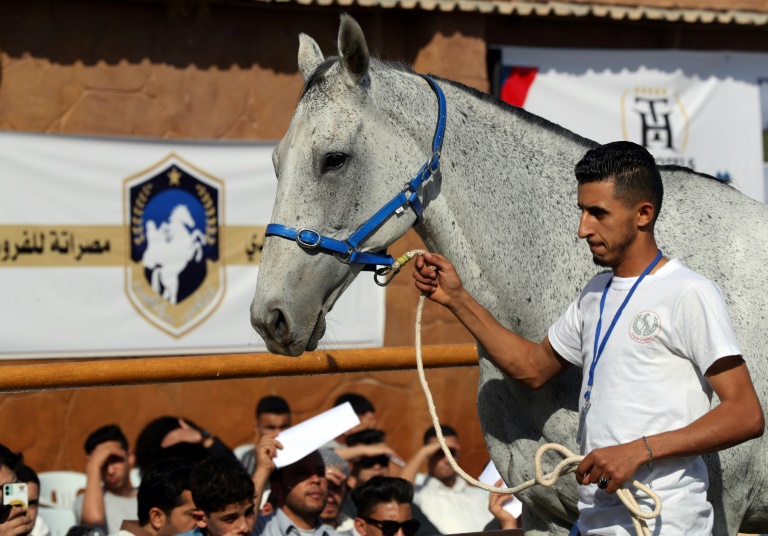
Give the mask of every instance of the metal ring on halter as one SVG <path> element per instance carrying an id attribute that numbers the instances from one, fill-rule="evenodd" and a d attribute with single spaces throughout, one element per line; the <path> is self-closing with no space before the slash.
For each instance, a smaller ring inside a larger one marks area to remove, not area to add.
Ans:
<path id="1" fill-rule="evenodd" d="M 342 254 L 343 253 L 334 253 L 334 257 L 338 260 L 344 264 L 350 265 L 351 264 L 351 260 L 350 260 L 352 256 L 355 251 L 354 249 L 349 249 L 346 253 Z"/>
<path id="2" fill-rule="evenodd" d="M 376 269 L 374 273 L 374 280 L 377 285 L 381 287 L 386 287 L 399 272 L 400 271 L 400 267 L 393 268 L 393 266 L 387 266 L 380 268 Z M 385 278 L 382 280 L 380 280 L 381 277 Z"/>
<path id="3" fill-rule="evenodd" d="M 610 480 L 602 476 L 598 479 L 597 484 L 598 488 L 605 490 L 609 485 L 610 481 Z"/>
<path id="4" fill-rule="evenodd" d="M 434 174 L 438 172 L 441 166 L 440 151 L 436 151 L 430 158 L 428 162 L 427 167 L 430 171 L 430 173 Z M 436 161 L 437 166 L 433 168 L 433 165 Z"/>

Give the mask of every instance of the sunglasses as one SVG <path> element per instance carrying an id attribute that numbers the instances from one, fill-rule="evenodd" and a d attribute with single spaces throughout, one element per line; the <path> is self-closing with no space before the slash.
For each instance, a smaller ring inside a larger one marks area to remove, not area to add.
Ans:
<path id="1" fill-rule="evenodd" d="M 390 520 L 376 520 L 371 518 L 363 517 L 363 520 L 380 528 L 384 536 L 394 536 L 402 528 L 404 536 L 414 536 L 420 526 L 420 522 L 416 520 L 412 519 L 401 522 L 398 522 Z"/>
<path id="2" fill-rule="evenodd" d="M 382 456 L 370 457 L 362 457 L 358 462 L 361 468 L 371 468 L 378 464 L 383 467 L 387 467 L 389 462 L 389 457 L 386 455 L 380 455 Z"/>

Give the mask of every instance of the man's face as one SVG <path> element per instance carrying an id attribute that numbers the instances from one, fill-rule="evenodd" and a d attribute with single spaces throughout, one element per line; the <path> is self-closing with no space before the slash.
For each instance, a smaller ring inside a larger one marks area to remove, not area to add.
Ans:
<path id="1" fill-rule="evenodd" d="M 412 512 L 411 505 L 407 503 L 403 504 L 392 501 L 392 502 L 378 504 L 374 510 L 368 518 L 376 521 L 393 521 L 401 523 L 412 519 Z M 361 536 L 385 536 L 380 525 L 376 523 L 368 521 L 359 517 L 355 519 L 355 527 Z M 393 535 L 386 536 L 405 536 L 402 527 Z"/>
<path id="2" fill-rule="evenodd" d="M 28 504 L 27 515 L 30 519 L 33 525 L 35 523 L 39 508 L 39 484 L 32 482 L 27 482 L 28 496 Z"/>
<path id="3" fill-rule="evenodd" d="M 164 524 L 158 532 L 158 536 L 171 536 L 192 530 L 195 528 L 195 519 L 193 515 L 196 509 L 193 501 L 191 492 L 188 490 L 183 490 L 181 497 L 181 504 L 173 509 L 166 515 Z"/>
<path id="4" fill-rule="evenodd" d="M 615 180 L 578 184 L 578 205 L 581 210 L 581 215 L 578 230 L 579 238 L 585 239 L 589 245 L 595 264 L 605 267 L 615 267 L 621 263 L 638 234 L 638 228 L 636 218 L 637 212 L 628 206 L 622 201 L 614 198 Z"/>
<path id="5" fill-rule="evenodd" d="M 304 517 L 319 516 L 323 511 L 328 493 L 328 481 L 325 476 L 326 468 L 321 456 L 318 452 L 314 452 L 306 457 L 284 468 L 281 484 L 284 501 L 283 508 L 296 513 Z"/>
<path id="6" fill-rule="evenodd" d="M 359 420 L 360 418 L 360 423 L 354 427 L 343 434 L 342 433 L 342 437 L 346 437 L 355 433 L 368 429 L 375 429 L 376 427 L 377 420 L 375 412 L 369 410 L 368 412 L 358 415 Z"/>
<path id="7" fill-rule="evenodd" d="M 437 479 L 443 482 L 451 479 L 455 477 L 455 472 L 442 450 L 438 450 L 437 452 L 428 458 L 428 474 Z M 458 461 L 460 453 L 460 445 L 456 436 L 445 436 L 446 443 L 454 458 Z M 429 438 L 428 444 L 436 444 L 438 441 L 436 437 Z"/>
<path id="8" fill-rule="evenodd" d="M 325 505 L 320 517 L 323 522 L 330 525 L 335 526 L 335 521 L 339 514 L 347 489 L 346 480 L 343 473 L 337 468 L 332 467 L 328 467 L 326 474 L 328 482 L 328 493 Z"/>
<path id="9" fill-rule="evenodd" d="M 208 514 L 196 519 L 197 524 L 200 528 L 207 529 L 208 536 L 250 536 L 254 526 L 256 519 L 255 509 L 253 500 L 228 505 L 221 511 Z"/>
<path id="10" fill-rule="evenodd" d="M 256 425 L 256 431 L 259 437 L 274 437 L 284 430 L 291 426 L 290 414 L 263 413 L 257 418 Z"/>
<path id="11" fill-rule="evenodd" d="M 123 490 L 128 484 L 131 466 L 131 457 L 127 451 L 121 447 L 118 442 L 111 442 L 116 444 L 118 448 L 116 452 L 109 455 L 104 463 L 101 467 L 101 474 L 105 490 L 116 492 Z"/>
<path id="12" fill-rule="evenodd" d="M 389 476 L 389 458 L 385 455 L 373 457 L 361 457 L 354 465 L 354 472 L 357 479 L 357 486 L 363 485 L 375 476 Z"/>

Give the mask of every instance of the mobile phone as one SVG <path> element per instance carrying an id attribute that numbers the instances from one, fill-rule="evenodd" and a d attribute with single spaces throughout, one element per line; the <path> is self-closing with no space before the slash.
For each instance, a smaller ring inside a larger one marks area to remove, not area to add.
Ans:
<path id="1" fill-rule="evenodd" d="M 20 506 L 26 511 L 28 507 L 28 487 L 26 483 L 8 483 L 3 485 L 2 505 L 7 508 L 16 506 Z"/>

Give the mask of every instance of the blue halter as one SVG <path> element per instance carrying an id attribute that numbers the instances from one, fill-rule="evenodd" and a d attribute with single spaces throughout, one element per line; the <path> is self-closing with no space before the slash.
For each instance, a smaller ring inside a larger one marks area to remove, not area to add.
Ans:
<path id="1" fill-rule="evenodd" d="M 394 214 L 402 212 L 404 205 L 409 204 L 416 215 L 416 225 L 421 217 L 423 209 L 418 193 L 420 186 L 440 169 L 440 157 L 446 122 L 446 100 L 441 88 L 433 79 L 425 75 L 420 75 L 428 82 L 438 97 L 439 109 L 437 125 L 433 140 L 433 153 L 419 170 L 414 178 L 407 182 L 401 191 L 355 231 L 344 241 L 325 236 L 310 228 L 302 228 L 298 229 L 275 223 L 267 225 L 265 236 L 276 236 L 294 241 L 301 247 L 308 250 L 316 249 L 333 255 L 340 261 L 348 264 L 355 263 L 365 265 L 364 269 L 375 270 L 376 266 L 392 266 L 395 261 L 386 251 L 377 253 L 360 251 L 358 247 L 388 219 Z"/>

